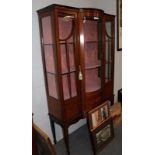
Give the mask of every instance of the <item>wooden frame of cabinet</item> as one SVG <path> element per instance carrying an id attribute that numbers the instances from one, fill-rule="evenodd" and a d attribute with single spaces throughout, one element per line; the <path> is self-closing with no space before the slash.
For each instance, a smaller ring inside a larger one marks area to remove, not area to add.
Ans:
<path id="1" fill-rule="evenodd" d="M 83 118 L 87 117 L 87 112 L 91 110 L 101 104 L 104 100 L 110 100 L 113 104 L 113 89 L 114 55 L 114 16 L 105 14 L 103 10 L 90 8 L 81 8 L 81 9 L 72 7 L 53 4 L 37 11 L 39 19 L 41 45 L 43 66 L 45 83 L 48 104 L 49 116 L 55 144 L 56 142 L 56 138 L 54 122 L 58 124 L 62 127 L 63 131 L 64 138 L 68 154 L 70 154 L 69 148 L 69 144 L 68 131 L 69 126 Z M 111 47 L 109 48 L 111 55 L 111 60 L 109 67 L 111 64 L 111 79 L 107 82 L 105 82 L 105 60 L 106 42 L 105 44 L 106 31 L 105 22 L 106 20 L 111 21 L 112 25 Z"/>

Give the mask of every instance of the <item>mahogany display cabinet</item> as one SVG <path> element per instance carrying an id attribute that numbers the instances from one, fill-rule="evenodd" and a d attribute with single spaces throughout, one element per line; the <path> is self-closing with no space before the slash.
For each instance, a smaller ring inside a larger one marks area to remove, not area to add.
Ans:
<path id="1" fill-rule="evenodd" d="M 103 10 L 90 8 L 77 8 L 53 4 L 37 11 L 38 13 L 40 29 L 41 46 L 44 74 L 49 114 L 54 140 L 55 144 L 56 142 L 55 129 L 54 122 L 61 125 L 68 154 L 69 154 L 69 145 L 68 130 L 69 126 L 83 118 L 87 117 L 87 112 L 91 110 L 105 101 L 110 100 L 113 105 L 114 67 L 114 53 L 115 49 L 114 45 L 115 41 L 115 34 L 114 30 L 115 26 L 115 16 L 107 14 L 105 14 Z"/>

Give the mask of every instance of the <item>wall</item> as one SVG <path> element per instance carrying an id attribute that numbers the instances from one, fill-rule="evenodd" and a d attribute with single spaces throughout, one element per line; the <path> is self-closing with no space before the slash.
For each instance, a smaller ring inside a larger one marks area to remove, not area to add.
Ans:
<path id="1" fill-rule="evenodd" d="M 37 10 L 51 4 L 56 4 L 54 3 L 60 4 L 67 5 L 75 7 L 91 7 L 104 9 L 106 13 L 116 14 L 115 1 L 116 0 L 96 0 L 98 1 L 92 0 L 56 0 L 58 1 L 52 0 L 33 0 L 32 15 L 32 20 L 33 18 L 32 25 L 32 33 L 33 31 L 32 38 L 33 43 L 32 46 L 32 73 L 33 77 L 32 78 L 33 82 L 32 89 L 33 93 L 32 102 L 32 107 L 34 115 L 33 118 L 35 123 L 41 128 L 50 136 L 51 140 L 53 140 L 48 115 L 47 102 L 46 98 L 44 82 L 42 65 L 40 48 L 39 31 L 38 19 L 36 11 Z M 121 52 L 116 52 L 115 64 L 115 84 L 114 93 L 116 94 L 117 90 L 122 87 L 121 86 Z M 68 129 L 70 133 L 74 131 L 86 123 L 86 120 L 84 119 L 73 125 Z M 62 132 L 61 128 L 57 125 L 56 126 L 56 132 L 57 140 L 60 140 L 62 137 Z"/>

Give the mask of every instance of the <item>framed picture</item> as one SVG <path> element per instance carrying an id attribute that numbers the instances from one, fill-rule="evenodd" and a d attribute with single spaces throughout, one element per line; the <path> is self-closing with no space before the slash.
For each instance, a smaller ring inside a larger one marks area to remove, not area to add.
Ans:
<path id="1" fill-rule="evenodd" d="M 102 124 L 96 129 L 92 132 L 91 131 L 91 136 L 93 148 L 95 153 L 98 152 L 99 152 L 112 140 L 114 136 L 114 132 L 112 118 L 109 119 Z"/>
<path id="2" fill-rule="evenodd" d="M 117 0 L 117 49 L 118 51 L 122 51 L 122 0 Z"/>
<path id="3" fill-rule="evenodd" d="M 101 105 L 97 107 L 89 112 L 88 113 L 89 122 L 90 130 L 94 130 L 95 129 L 99 126 L 110 117 L 110 111 L 109 109 L 110 101 L 107 101 L 105 102 Z"/>

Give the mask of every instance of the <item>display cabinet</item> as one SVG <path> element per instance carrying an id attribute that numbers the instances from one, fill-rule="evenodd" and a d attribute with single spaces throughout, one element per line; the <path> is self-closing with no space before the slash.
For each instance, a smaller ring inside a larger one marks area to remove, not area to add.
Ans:
<path id="1" fill-rule="evenodd" d="M 103 10 L 97 9 L 82 8 L 82 9 L 54 4 L 45 8 L 38 10 L 38 15 L 39 19 L 41 44 L 44 75 L 50 120 L 55 144 L 56 140 L 54 122 L 55 122 L 62 126 L 66 148 L 69 155 L 69 150 L 68 127 L 83 118 L 87 117 L 87 112 L 99 105 L 106 100 L 110 100 L 113 105 L 113 93 L 114 59 L 114 16 L 105 14 Z"/>

